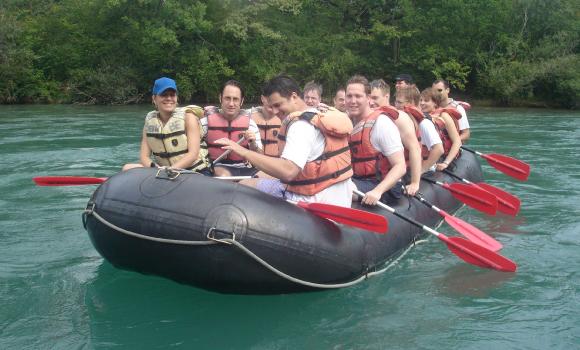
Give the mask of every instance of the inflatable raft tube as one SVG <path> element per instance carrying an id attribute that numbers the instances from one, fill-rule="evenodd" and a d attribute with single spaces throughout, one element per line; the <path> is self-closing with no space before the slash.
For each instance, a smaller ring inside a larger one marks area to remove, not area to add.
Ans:
<path id="1" fill-rule="evenodd" d="M 226 293 L 255 294 L 279 294 L 349 286 L 375 274 L 423 235 L 421 230 L 379 208 L 363 208 L 386 216 L 389 221 L 389 232 L 383 235 L 335 223 L 316 216 L 292 204 L 239 184 L 195 174 L 182 174 L 173 179 L 158 175 L 157 169 L 140 168 L 117 174 L 98 187 L 89 201 L 83 217 L 83 223 L 95 248 L 105 259 L 118 268 L 160 276 L 208 290 Z M 436 226 L 441 217 L 432 210 L 415 200 L 404 197 L 393 207 L 399 212 L 430 226 Z M 422 181 L 421 192 L 426 199 L 448 212 L 455 212 L 461 205 L 444 189 Z M 480 165 L 472 154 L 464 152 L 454 168 L 455 173 L 474 182 L 483 181 Z M 439 173 L 433 178 L 446 182 L 454 181 L 445 174 Z"/>

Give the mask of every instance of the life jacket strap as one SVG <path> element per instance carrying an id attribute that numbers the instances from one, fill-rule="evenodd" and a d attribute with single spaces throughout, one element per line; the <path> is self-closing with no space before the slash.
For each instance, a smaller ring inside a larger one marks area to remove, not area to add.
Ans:
<path id="1" fill-rule="evenodd" d="M 182 131 L 178 131 L 171 133 L 166 134 L 156 133 L 147 133 L 146 136 L 162 140 L 173 137 L 186 134 L 185 133 L 185 130 L 180 130 Z"/>
<path id="2" fill-rule="evenodd" d="M 318 178 L 305 180 L 287 182 L 288 185 L 295 186 L 299 186 L 310 185 L 326 181 L 334 178 L 338 178 L 341 175 L 348 172 L 352 169 L 352 165 L 348 165 L 348 166 L 335 172 L 326 175 Z"/>
<path id="3" fill-rule="evenodd" d="M 156 153 L 158 152 L 153 152 L 154 155 L 159 157 L 162 158 L 168 159 L 179 155 L 184 154 L 188 152 L 188 150 L 181 150 L 183 151 L 171 152 L 162 152 Z"/>

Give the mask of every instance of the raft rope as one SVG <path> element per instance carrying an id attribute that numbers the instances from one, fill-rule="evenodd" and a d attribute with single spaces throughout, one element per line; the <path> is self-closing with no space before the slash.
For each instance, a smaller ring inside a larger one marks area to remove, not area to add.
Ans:
<path id="1" fill-rule="evenodd" d="M 108 221 L 94 211 L 94 202 L 93 205 L 84 210 L 83 216 L 91 215 L 105 225 L 121 233 L 137 238 L 156 242 L 181 245 L 189 245 L 193 246 L 200 245 L 210 245 L 222 243 L 234 245 L 242 251 L 272 272 L 281 277 L 295 283 L 310 287 L 322 289 L 332 289 L 348 287 L 359 283 L 367 279 L 384 273 L 396 264 L 416 245 L 422 243 L 427 242 L 427 240 L 422 240 L 416 241 L 402 252 L 396 259 L 388 261 L 382 269 L 366 273 L 358 278 L 349 282 L 334 284 L 322 284 L 303 280 L 289 275 L 276 268 L 264 260 L 247 248 L 241 243 L 233 239 L 224 238 L 217 241 L 213 240 L 207 241 L 191 241 L 170 239 L 154 237 L 144 235 L 124 229 Z M 83 218 L 83 224 L 87 221 Z"/>
<path id="2" fill-rule="evenodd" d="M 182 245 L 206 245 L 219 244 L 215 241 L 196 241 L 178 240 L 161 238 L 148 236 L 126 230 L 113 224 L 105 219 L 95 212 L 94 207 L 90 209 L 87 208 L 84 212 L 85 215 L 92 215 L 98 220 L 105 225 L 117 231 L 133 237 L 156 242 L 173 244 Z"/>

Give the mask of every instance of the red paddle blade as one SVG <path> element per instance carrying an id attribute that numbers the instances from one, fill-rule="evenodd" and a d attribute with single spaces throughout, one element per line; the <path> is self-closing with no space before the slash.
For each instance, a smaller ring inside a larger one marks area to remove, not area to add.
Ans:
<path id="1" fill-rule="evenodd" d="M 516 216 L 519 212 L 521 203 L 519 199 L 515 196 L 495 186 L 490 185 L 486 183 L 478 183 L 477 186 L 480 187 L 496 196 L 498 200 L 498 211 L 509 215 Z"/>
<path id="2" fill-rule="evenodd" d="M 72 176 L 40 176 L 38 177 L 34 177 L 33 180 L 38 186 L 62 186 L 85 185 L 100 184 L 106 181 L 107 178 L 90 177 Z"/>
<path id="3" fill-rule="evenodd" d="M 464 236 L 471 241 L 494 252 L 499 251 L 503 246 L 502 244 L 487 234 L 470 224 L 458 218 L 445 213 L 445 221 L 458 232 Z"/>
<path id="4" fill-rule="evenodd" d="M 298 202 L 297 205 L 320 217 L 332 220 L 347 225 L 357 227 L 382 234 L 386 233 L 388 229 L 388 223 L 385 217 L 380 215 L 360 210 L 321 203 L 316 203 Z"/>
<path id="5" fill-rule="evenodd" d="M 482 154 L 481 156 L 493 167 L 507 175 L 522 181 L 527 181 L 530 173 L 530 165 L 526 163 L 511 157 L 505 155 L 499 154 Z"/>
<path id="6" fill-rule="evenodd" d="M 449 184 L 443 184 L 443 187 L 449 190 L 454 197 L 465 204 L 475 209 L 490 215 L 496 215 L 498 204 L 497 197 L 491 193 L 471 185 L 459 183 L 453 183 Z"/>
<path id="7" fill-rule="evenodd" d="M 447 237 L 441 234 L 438 237 L 445 242 L 450 250 L 457 256 L 466 262 L 483 268 L 496 269 L 494 270 L 509 272 L 515 272 L 517 269 L 517 265 L 512 261 L 490 250 L 475 243 L 459 237 Z"/>

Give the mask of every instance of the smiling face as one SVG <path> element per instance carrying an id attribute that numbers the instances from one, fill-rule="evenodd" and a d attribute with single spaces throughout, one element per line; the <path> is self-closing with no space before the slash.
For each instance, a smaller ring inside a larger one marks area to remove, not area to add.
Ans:
<path id="1" fill-rule="evenodd" d="M 159 95 L 152 95 L 153 102 L 159 112 L 163 115 L 169 115 L 174 111 L 177 106 L 177 94 L 175 90 L 167 89 Z"/>
<path id="2" fill-rule="evenodd" d="M 268 98 L 264 96 L 261 96 L 262 108 L 262 112 L 265 118 L 268 119 L 269 119 L 275 116 L 274 110 L 273 109 L 269 103 L 268 100 Z"/>
<path id="3" fill-rule="evenodd" d="M 370 97 L 366 94 L 364 85 L 359 83 L 354 83 L 348 85 L 346 89 L 346 109 L 348 114 L 353 120 L 358 121 L 362 119 L 367 116 L 370 112 Z"/>
<path id="4" fill-rule="evenodd" d="M 389 106 L 389 101 L 390 95 L 379 88 L 373 88 L 370 95 L 371 103 L 370 105 L 373 109 L 384 106 Z"/>
<path id="5" fill-rule="evenodd" d="M 420 102 L 420 107 L 423 113 L 424 112 L 429 113 L 436 109 L 437 107 L 436 103 L 431 99 L 426 99 L 423 97 L 421 97 Z"/>
<path id="6" fill-rule="evenodd" d="M 220 96 L 220 101 L 222 112 L 225 118 L 229 120 L 233 120 L 239 114 L 243 101 L 240 88 L 236 86 L 230 85 L 226 85 L 223 90 Z"/>
<path id="7" fill-rule="evenodd" d="M 268 103 L 274 115 L 275 115 L 281 119 L 283 119 L 288 115 L 293 112 L 297 110 L 296 100 L 298 99 L 297 93 L 293 93 L 287 98 L 282 96 L 277 92 L 273 92 L 268 98 Z"/>

